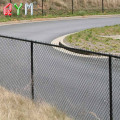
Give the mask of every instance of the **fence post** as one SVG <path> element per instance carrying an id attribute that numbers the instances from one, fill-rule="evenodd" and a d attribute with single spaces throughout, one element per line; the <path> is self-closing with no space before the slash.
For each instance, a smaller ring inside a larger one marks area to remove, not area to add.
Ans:
<path id="1" fill-rule="evenodd" d="M 33 42 L 31 42 L 31 90 L 32 100 L 34 100 L 34 81 L 33 74 L 34 76 L 33 65 Z"/>
<path id="2" fill-rule="evenodd" d="M 42 17 L 44 14 L 43 8 L 44 4 L 43 0 L 42 1 Z"/>
<path id="3" fill-rule="evenodd" d="M 102 13 L 104 13 L 104 0 L 102 0 Z"/>
<path id="4" fill-rule="evenodd" d="M 113 105 L 112 101 L 113 103 L 112 98 L 112 58 L 113 57 L 109 56 L 109 90 L 110 96 L 109 94 L 110 98 L 110 120 L 113 120 Z"/>
<path id="5" fill-rule="evenodd" d="M 74 12 L 74 5 L 73 0 L 72 1 L 72 15 Z"/>

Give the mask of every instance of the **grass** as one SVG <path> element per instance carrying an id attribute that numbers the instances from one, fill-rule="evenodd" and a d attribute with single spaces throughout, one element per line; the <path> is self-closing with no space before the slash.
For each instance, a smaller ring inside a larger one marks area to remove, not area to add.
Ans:
<path id="1" fill-rule="evenodd" d="M 14 21 L 25 20 L 30 20 L 40 18 L 50 18 L 65 17 L 80 16 L 96 15 L 113 15 L 111 14 L 115 15 L 113 14 L 119 14 L 120 12 L 119 11 L 115 12 L 117 11 L 111 11 L 104 13 L 99 12 L 101 11 L 75 11 L 73 15 L 70 11 L 68 12 L 58 11 L 60 12 L 54 12 L 56 13 L 52 12 L 48 14 L 45 14 L 43 17 L 41 14 L 37 15 L 32 15 L 34 16 L 29 15 L 25 16 L 25 15 L 16 16 L 16 14 L 14 17 L 14 15 L 10 17 L 11 16 L 5 16 L 1 15 L 0 18 L 0 22 Z"/>
<path id="2" fill-rule="evenodd" d="M 58 8 L 63 7 L 69 9 L 71 8 L 71 0 L 44 0 L 44 8 L 50 9 L 50 8 L 54 9 L 52 8 L 56 8 L 60 9 Z M 102 2 L 101 0 L 74 0 L 74 8 L 91 8 L 95 7 L 93 8 L 98 8 L 99 6 L 99 9 L 102 5 L 101 6 Z M 107 8 L 119 8 L 120 6 L 120 1 L 118 0 L 104 0 L 104 7 Z M 22 1 L 23 5 L 25 2 L 30 2 L 28 3 L 32 2 L 36 1 L 36 2 L 39 6 L 40 7 L 42 3 L 42 1 L 40 0 L 27 0 L 25 1 L 21 0 L 17 1 L 15 0 L 11 0 L 13 4 L 14 3 L 17 2 L 19 5 Z M 1 0 L 0 3 L 1 4 L 5 4 L 11 1 L 9 0 Z"/>
<path id="3" fill-rule="evenodd" d="M 37 18 L 51 18 L 60 17 L 77 16 L 94 15 L 101 15 L 116 14 L 120 14 L 120 1 L 118 0 L 104 0 L 104 5 L 105 11 L 106 12 L 102 13 L 102 1 L 100 0 L 74 0 L 74 14 L 72 14 L 72 5 L 71 0 L 44 0 L 43 4 L 44 12 L 44 16 L 42 16 L 42 0 L 29 0 L 29 1 L 28 3 L 33 2 L 34 2 L 34 16 L 27 15 L 26 17 L 24 14 L 24 5 L 28 0 L 27 1 L 25 1 L 21 0 L 17 1 L 18 6 L 22 1 L 23 5 L 23 6 L 21 10 L 20 9 L 21 14 L 20 16 L 16 16 L 16 12 L 17 12 L 15 8 L 13 6 L 12 11 L 12 17 L 4 17 L 3 14 L 3 7 L 9 2 L 11 2 L 8 0 L 2 0 L 4 1 L 0 1 L 1 6 L 0 9 L 0 22 L 3 22 L 17 20 L 27 20 Z M 11 0 L 13 5 L 15 2 L 16 4 L 16 0 Z M 30 14 L 30 9 L 29 12 Z"/>
<path id="4" fill-rule="evenodd" d="M 0 120 L 71 120 L 70 118 L 66 116 L 63 112 L 58 111 L 55 107 L 52 107 L 52 106 L 48 104 L 43 102 L 44 103 L 33 103 L 31 100 L 20 95 L 16 95 L 15 93 L 9 91 L 2 87 L 0 87 Z"/>
<path id="5" fill-rule="evenodd" d="M 37 12 L 37 10 L 34 10 L 34 15 L 32 16 L 31 17 L 30 12 L 29 10 L 28 15 L 25 16 L 24 13 L 24 9 L 23 9 L 18 17 L 16 14 L 16 12 L 17 11 L 13 10 L 11 18 L 10 16 L 4 16 L 2 12 L 0 14 L 0 22 L 14 21 L 25 20 L 30 20 L 40 18 L 50 18 L 65 17 L 80 16 L 96 15 L 109 15 L 120 14 L 120 10 L 107 10 L 103 13 L 102 14 L 101 10 L 80 10 L 74 11 L 74 13 L 73 15 L 71 10 L 64 9 L 58 10 L 53 9 L 49 10 L 44 10 L 44 14 L 43 17 L 40 8 Z"/>
<path id="6" fill-rule="evenodd" d="M 75 34 L 71 35 L 67 37 L 66 38 L 65 42 L 71 44 L 71 46 L 75 46 L 75 47 L 83 49 L 90 50 L 98 52 L 116 53 L 120 53 L 120 40 L 111 38 L 101 37 L 102 36 L 120 35 L 120 25 L 117 25 L 113 26 L 107 26 L 99 28 L 94 28 L 85 30 Z"/>

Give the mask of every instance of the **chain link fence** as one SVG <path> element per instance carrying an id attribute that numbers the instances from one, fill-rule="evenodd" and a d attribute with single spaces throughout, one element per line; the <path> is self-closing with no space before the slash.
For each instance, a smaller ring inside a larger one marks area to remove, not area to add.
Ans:
<path id="1" fill-rule="evenodd" d="M 75 120 L 119 120 L 120 117 L 119 112 L 120 114 L 119 106 L 120 108 L 119 100 L 120 102 L 119 95 L 119 91 L 120 89 L 119 84 L 120 76 L 119 78 L 120 70 L 120 57 L 112 55 L 93 52 L 88 51 L 69 48 L 69 50 L 80 51 L 85 52 L 92 53 L 92 55 L 88 55 L 75 53 L 65 50 L 66 48 L 55 45 L 16 38 L 9 37 L 5 36 L 0 36 L 0 85 L 5 88 L 16 93 L 16 94 L 20 94 L 35 101 L 44 102 L 48 103 L 53 106 L 62 111 Z"/>

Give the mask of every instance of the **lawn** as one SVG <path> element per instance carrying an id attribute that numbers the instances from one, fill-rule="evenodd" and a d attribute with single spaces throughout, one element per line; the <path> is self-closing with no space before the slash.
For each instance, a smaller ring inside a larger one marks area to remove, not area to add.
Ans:
<path id="1" fill-rule="evenodd" d="M 82 31 L 80 31 L 80 32 L 66 37 L 65 40 L 66 43 L 72 45 L 70 46 L 75 46 L 73 47 L 84 49 L 98 52 L 113 53 L 120 53 L 120 39 L 115 39 L 107 37 L 103 37 L 103 36 L 107 36 L 120 35 L 120 25 L 116 25 L 114 26 L 107 26 L 99 28 L 95 28 L 89 29 Z"/>
<path id="2" fill-rule="evenodd" d="M 58 10 L 60 11 L 54 10 L 49 10 L 48 14 L 45 10 L 43 14 L 43 16 L 41 12 L 34 11 L 34 15 L 32 16 L 31 16 L 29 11 L 29 14 L 25 16 L 24 13 L 24 9 L 20 14 L 18 17 L 16 14 L 16 12 L 12 12 L 12 16 L 4 16 L 2 12 L 1 14 L 0 17 L 0 22 L 14 21 L 25 20 L 31 20 L 39 18 L 50 18 L 65 17 L 79 16 L 83 16 L 96 15 L 115 15 L 120 14 L 120 10 L 111 11 L 107 11 L 103 13 L 99 10 L 98 11 L 96 10 L 91 10 L 87 11 L 89 10 L 84 10 L 74 11 L 74 14 L 72 14 L 72 11 Z"/>

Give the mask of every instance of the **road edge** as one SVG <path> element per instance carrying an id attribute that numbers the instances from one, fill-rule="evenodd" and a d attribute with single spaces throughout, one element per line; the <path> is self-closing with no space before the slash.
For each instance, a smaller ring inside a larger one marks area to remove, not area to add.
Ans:
<path id="1" fill-rule="evenodd" d="M 38 18 L 30 20 L 22 20 L 12 21 L 4 22 L 0 22 L 0 26 L 8 25 L 19 24 L 31 23 L 38 22 L 52 21 L 67 20 L 82 19 L 88 19 L 92 18 L 90 19 L 97 18 L 107 18 L 116 17 L 120 17 L 120 14 L 115 14 L 117 15 L 93 15 L 83 16 L 79 16 L 65 17 L 50 18 Z"/>

